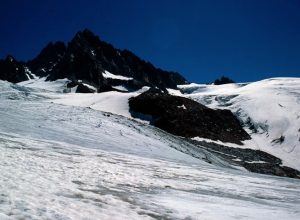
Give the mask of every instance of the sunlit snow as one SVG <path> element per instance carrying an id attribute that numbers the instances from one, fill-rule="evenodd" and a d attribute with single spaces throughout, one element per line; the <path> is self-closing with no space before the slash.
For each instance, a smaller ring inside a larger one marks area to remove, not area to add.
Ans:
<path id="1" fill-rule="evenodd" d="M 284 164 L 294 168 L 300 170 L 300 82 L 300 78 L 273 78 L 247 84 L 236 84 L 214 85 L 194 84 L 179 86 L 181 90 L 185 93 L 184 96 L 191 98 L 211 108 L 223 108 L 232 110 L 245 124 L 249 120 L 257 131 L 247 130 L 251 135 L 253 141 L 246 141 L 244 147 L 262 150 L 282 159 Z"/>
<path id="2" fill-rule="evenodd" d="M 300 180 L 255 174 L 233 167 L 204 150 L 192 148 L 189 143 L 146 124 L 138 122 L 123 116 L 128 109 L 124 100 L 135 94 L 110 92 L 101 94 L 64 94 L 65 81 L 46 82 L 47 87 L 42 88 L 42 80 L 35 83 L 31 80 L 17 86 L 0 80 L 0 219 L 148 219 L 300 219 Z M 111 106 L 104 110 L 114 109 L 118 115 L 100 111 L 102 107 L 93 109 L 92 103 L 110 103 L 111 99 Z"/>
<path id="3" fill-rule="evenodd" d="M 121 75 L 116 75 L 111 73 L 107 71 L 104 71 L 103 75 L 105 79 L 106 78 L 116 79 L 123 80 L 131 80 L 134 79 L 130 77 L 126 77 Z"/>

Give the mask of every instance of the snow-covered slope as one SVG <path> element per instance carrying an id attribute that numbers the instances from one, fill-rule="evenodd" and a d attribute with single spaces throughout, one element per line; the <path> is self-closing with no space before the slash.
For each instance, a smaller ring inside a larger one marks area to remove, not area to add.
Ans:
<path id="1" fill-rule="evenodd" d="M 246 130 L 251 134 L 252 140 L 244 142 L 243 148 L 248 148 L 261 150 L 282 159 L 284 165 L 300 170 L 300 129 L 300 78 L 273 78 L 252 83 L 216 85 L 194 84 L 178 86 L 181 91 L 169 89 L 170 94 L 178 95 L 191 98 L 211 108 L 222 108 L 229 109 L 236 114 L 245 125 Z M 73 106 L 89 107 L 93 109 L 112 113 L 132 118 L 129 110 L 128 99 L 141 93 L 147 90 L 146 87 L 136 92 L 123 93 L 114 91 L 110 92 L 89 94 L 62 93 L 66 88 L 67 80 L 62 80 L 51 82 L 45 82 L 44 79 L 40 79 L 22 82 L 18 84 L 33 88 L 45 88 L 53 93 L 43 94 L 51 98 L 50 102 Z M 218 143 L 233 147 L 241 147 L 241 146 L 228 143 Z M 204 140 L 196 137 L 195 140 Z"/>
<path id="2" fill-rule="evenodd" d="M 259 149 L 282 159 L 284 165 L 300 170 L 300 129 L 300 78 L 275 78 L 252 83 L 245 84 L 207 85 L 194 84 L 179 86 L 184 95 L 177 90 L 170 90 L 171 93 L 191 98 L 211 108 L 225 108 L 229 109 L 237 115 L 243 122 L 247 131 L 251 134 L 252 140 L 244 142 L 244 148 Z M 139 91 L 130 93 L 110 92 L 90 94 L 79 94 L 69 93 L 63 94 L 51 93 L 51 102 L 74 106 L 89 107 L 93 109 L 109 112 L 131 118 L 129 110 L 128 101 L 130 97 L 135 96 L 147 90 L 147 87 Z M 20 84 L 35 88 L 46 88 L 51 90 L 60 92 L 64 90 L 62 86 L 65 80 L 53 82 L 43 82 L 43 80 L 32 80 L 30 83 L 26 82 Z M 227 146 L 236 147 L 241 147 L 233 144 L 226 143 Z"/>
<path id="3" fill-rule="evenodd" d="M 99 93 L 88 94 L 80 93 L 69 93 L 62 95 L 51 96 L 55 100 L 51 100 L 56 103 L 61 104 L 72 106 L 76 106 L 87 107 L 97 110 L 108 112 L 120 115 L 131 118 L 129 110 L 128 99 L 131 97 L 136 96 L 149 89 L 145 87 L 140 90 L 133 92 L 125 93 L 114 91 Z"/>
<path id="4" fill-rule="evenodd" d="M 35 91 L 43 92 L 47 92 L 47 93 L 51 92 L 58 93 L 63 93 L 67 88 L 66 86 L 69 81 L 68 79 L 61 79 L 54 81 L 46 81 L 46 77 L 38 78 L 34 75 L 36 78 L 25 81 L 18 83 L 18 85 L 23 86 L 27 88 L 32 88 L 37 90 Z"/>
<path id="5" fill-rule="evenodd" d="M 300 170 L 300 84 L 300 78 L 273 78 L 247 84 L 240 84 L 210 85 L 193 84 L 180 86 L 181 91 L 184 93 L 184 96 L 191 98 L 209 107 L 216 108 L 222 108 L 229 109 L 235 113 L 244 123 L 253 140 L 245 142 L 245 147 L 250 148 L 259 149 L 282 159 L 285 165 L 290 166 L 296 169 Z"/>
<path id="6" fill-rule="evenodd" d="M 300 187 L 299 180 L 254 174 L 233 168 L 224 161 L 201 149 L 193 149 L 189 143 L 145 124 L 120 116 L 95 110 L 88 107 L 63 105 L 53 102 L 59 100 L 65 100 L 66 94 L 42 90 L 33 86 L 29 88 L 0 81 L 0 213 L 0 219 L 185 219 L 275 219 L 299 219 Z M 61 86 L 56 88 L 61 92 Z"/>
<path id="7" fill-rule="evenodd" d="M 41 78 L 25 81 L 17 84 L 32 89 L 37 93 L 43 93 L 43 95 L 49 97 L 48 101 L 60 104 L 72 106 L 88 107 L 92 109 L 111 113 L 124 116 L 132 119 L 129 109 L 128 100 L 131 97 L 136 96 L 149 89 L 149 87 L 145 87 L 135 92 L 129 92 L 125 93 L 114 91 L 99 93 L 74 93 L 72 88 L 67 90 L 67 83 L 71 81 L 64 79 L 53 81 L 46 81 L 46 78 Z"/>

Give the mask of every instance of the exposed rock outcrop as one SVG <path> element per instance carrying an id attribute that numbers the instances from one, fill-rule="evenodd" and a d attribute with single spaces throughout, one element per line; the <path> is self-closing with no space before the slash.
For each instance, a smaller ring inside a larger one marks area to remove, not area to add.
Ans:
<path id="1" fill-rule="evenodd" d="M 30 76 L 28 75 L 26 75 L 26 68 L 24 64 L 20 62 L 18 62 L 15 58 L 11 56 L 7 56 L 5 60 L 0 60 L 0 80 L 5 80 L 13 83 L 17 83 L 23 81 L 28 80 Z"/>
<path id="2" fill-rule="evenodd" d="M 50 42 L 40 53 L 37 57 L 32 60 L 28 61 L 27 64 L 31 71 L 35 73 L 38 76 L 46 76 L 52 73 L 56 65 L 61 61 L 65 54 L 67 49 L 64 43 L 62 42 L 56 42 L 54 43 Z"/>
<path id="3" fill-rule="evenodd" d="M 136 97 L 131 98 L 129 101 L 130 110 L 133 116 L 137 116 L 137 113 L 141 113 L 152 117 L 151 123 L 156 126 L 166 131 L 179 136 L 188 137 L 199 137 L 226 142 L 241 144 L 243 140 L 251 139 L 246 131 L 242 127 L 230 110 L 214 110 L 206 107 L 192 100 L 183 97 L 173 96 L 157 90 L 150 90 Z"/>
<path id="4" fill-rule="evenodd" d="M 120 50 L 115 48 L 111 45 L 101 40 L 89 30 L 86 29 L 77 33 L 73 39 L 66 45 L 62 42 L 49 43 L 40 53 L 37 57 L 27 62 L 17 62 L 14 58 L 10 56 L 5 60 L 0 62 L 0 79 L 15 83 L 29 79 L 25 73 L 25 65 L 28 70 L 28 73 L 32 73 L 40 77 L 47 77 L 47 80 L 54 81 L 54 80 L 66 78 L 72 81 L 76 82 L 81 80 L 86 82 L 87 84 L 95 86 L 98 92 L 115 90 L 113 87 L 120 86 L 124 87 L 127 91 L 137 90 L 145 86 L 162 89 L 169 88 L 175 88 L 179 84 L 184 84 L 188 82 L 179 73 L 166 71 L 156 68 L 152 64 L 141 59 L 131 52 L 127 50 Z M 103 74 L 107 71 L 113 75 L 119 77 L 108 77 Z M 128 79 L 121 78 L 126 76 Z"/>
<path id="5" fill-rule="evenodd" d="M 258 150 L 248 149 L 234 148 L 214 143 L 209 143 L 204 141 L 188 140 L 195 145 L 208 151 L 212 153 L 233 164 L 243 167 L 249 171 L 257 173 L 272 175 L 287 177 L 300 179 L 300 172 L 297 170 L 283 165 L 281 159 L 274 156 L 265 152 Z"/>
<path id="6" fill-rule="evenodd" d="M 236 83 L 231 79 L 227 77 L 223 76 L 219 79 L 216 79 L 214 82 L 215 85 L 219 85 L 231 83 Z"/>
<path id="7" fill-rule="evenodd" d="M 130 90 L 137 90 L 144 86 L 155 87 L 163 89 L 166 88 L 175 88 L 179 84 L 185 84 L 187 81 L 178 73 L 165 71 L 155 67 L 152 64 L 141 59 L 128 50 L 120 50 L 115 48 L 111 45 L 101 40 L 90 31 L 86 29 L 77 33 L 73 39 L 69 42 L 67 46 L 61 42 L 51 43 L 46 46 L 36 58 L 28 62 L 28 65 L 35 74 L 39 76 L 48 76 L 47 79 L 52 81 L 58 79 L 67 78 L 73 81 L 82 80 L 96 86 L 99 91 L 106 91 L 114 86 L 123 86 Z M 124 80 L 116 78 L 108 78 L 102 74 L 106 71 L 118 76 L 122 76 L 130 78 L 130 80 Z"/>

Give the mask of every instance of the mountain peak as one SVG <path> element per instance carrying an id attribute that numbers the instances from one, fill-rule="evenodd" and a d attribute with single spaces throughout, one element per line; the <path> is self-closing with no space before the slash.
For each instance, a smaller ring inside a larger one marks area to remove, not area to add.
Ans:
<path id="1" fill-rule="evenodd" d="M 16 62 L 16 59 L 11 55 L 7 55 L 7 57 L 5 59 L 6 62 L 12 62 L 10 63 Z"/>
<path id="2" fill-rule="evenodd" d="M 14 83 L 16 83 L 30 79 L 26 73 L 24 64 L 22 62 L 18 62 L 13 56 L 9 55 L 3 60 L 0 60 L 0 80 L 5 80 Z"/>
<path id="3" fill-rule="evenodd" d="M 93 33 L 93 32 L 88 29 L 85 29 L 82 31 L 77 32 L 69 44 L 69 46 L 73 44 L 82 45 L 80 46 L 86 47 L 90 47 L 90 46 L 94 47 L 100 44 L 101 44 L 101 42 L 100 38 Z"/>
<path id="4" fill-rule="evenodd" d="M 76 36 L 77 35 L 84 36 L 86 37 L 91 36 L 89 37 L 94 37 L 95 35 L 92 31 L 86 28 L 81 31 L 77 32 Z"/>
<path id="5" fill-rule="evenodd" d="M 27 62 L 28 67 L 37 75 L 44 76 L 48 75 L 55 65 L 59 62 L 66 52 L 66 46 L 64 42 L 58 41 L 56 42 L 52 42 L 48 43 L 46 47 L 41 50 L 41 51 L 36 58 Z"/>
<path id="6" fill-rule="evenodd" d="M 186 84 L 187 82 L 179 73 L 167 71 L 157 68 L 149 62 L 140 58 L 128 50 L 120 50 L 115 48 L 110 44 L 103 41 L 89 29 L 85 29 L 76 33 L 72 40 L 66 45 L 62 42 L 51 42 L 33 59 L 26 63 L 31 72 L 38 76 L 47 76 L 47 80 L 54 80 L 67 78 L 73 82 L 72 85 L 77 84 L 82 81 L 97 88 L 98 91 L 115 90 L 114 87 L 122 87 L 129 91 L 139 89 L 145 86 L 162 89 L 171 88 L 176 88 L 178 84 Z M 104 73 L 109 72 L 109 74 Z"/>

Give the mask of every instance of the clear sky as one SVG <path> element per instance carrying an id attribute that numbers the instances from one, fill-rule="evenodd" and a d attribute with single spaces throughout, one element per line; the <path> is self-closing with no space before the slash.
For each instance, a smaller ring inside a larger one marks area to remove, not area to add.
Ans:
<path id="1" fill-rule="evenodd" d="M 300 77 L 300 0 L 118 0 L 0 0 L 0 57 L 4 58 L 7 54 L 12 54 L 19 60 L 27 60 L 35 57 L 48 42 L 60 40 L 67 42 L 74 36 L 77 31 L 87 28 L 91 30 L 102 39 L 121 49 L 127 48 L 142 58 L 163 69 L 177 71 L 193 82 L 210 82 L 223 74 L 237 81 L 251 81 L 278 76 L 293 76 Z"/>

